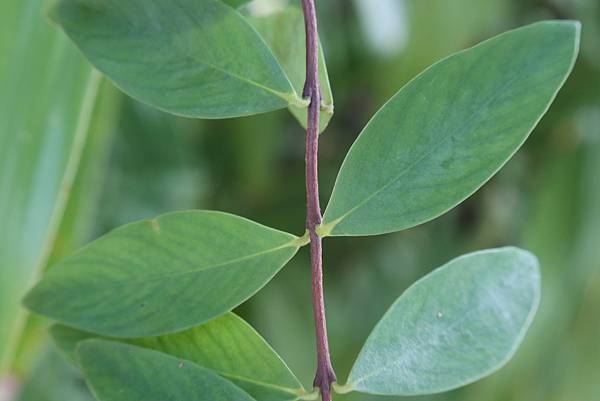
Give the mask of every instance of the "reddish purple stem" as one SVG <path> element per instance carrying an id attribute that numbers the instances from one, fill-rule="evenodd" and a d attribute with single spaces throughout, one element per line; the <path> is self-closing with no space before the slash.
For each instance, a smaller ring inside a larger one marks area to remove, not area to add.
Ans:
<path id="1" fill-rule="evenodd" d="M 303 92 L 304 97 L 310 99 L 310 104 L 308 109 L 306 147 L 306 181 L 307 203 L 307 219 L 306 223 L 310 238 L 312 278 L 312 293 L 313 309 L 316 332 L 317 367 L 313 386 L 320 388 L 322 401 L 331 401 L 331 384 L 337 380 L 331 363 L 328 342 L 323 290 L 322 249 L 322 239 L 317 235 L 316 230 L 322 219 L 319 197 L 318 176 L 318 154 L 319 122 L 321 102 L 321 93 L 318 72 L 318 54 L 319 50 L 316 13 L 314 0 L 302 0 L 306 33 L 306 79 Z"/>

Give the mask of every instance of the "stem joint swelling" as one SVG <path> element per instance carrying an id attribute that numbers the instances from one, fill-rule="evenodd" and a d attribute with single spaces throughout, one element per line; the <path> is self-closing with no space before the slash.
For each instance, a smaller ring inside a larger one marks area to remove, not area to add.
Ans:
<path id="1" fill-rule="evenodd" d="M 320 389 L 322 401 L 331 401 L 331 385 L 337 380 L 330 359 L 323 291 L 322 248 L 322 239 L 317 233 L 317 227 L 321 224 L 322 218 L 319 198 L 318 175 L 318 145 L 321 102 L 321 94 L 318 73 L 318 38 L 316 12 L 314 0 L 302 0 L 306 34 L 306 79 L 303 91 L 303 96 L 310 100 L 307 121 L 306 150 L 306 182 L 307 204 L 307 219 L 306 224 L 310 239 L 312 283 L 312 298 L 316 335 L 317 367 L 315 378 L 313 383 L 315 387 Z"/>

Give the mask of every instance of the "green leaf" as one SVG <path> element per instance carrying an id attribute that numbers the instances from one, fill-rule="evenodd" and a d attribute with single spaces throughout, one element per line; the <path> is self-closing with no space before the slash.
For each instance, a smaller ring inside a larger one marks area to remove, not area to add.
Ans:
<path id="1" fill-rule="evenodd" d="M 83 248 L 49 271 L 42 280 L 26 297 L 25 303 L 31 310 L 71 326 L 109 336 L 120 337 L 139 337 L 160 335 L 185 329 L 202 323 L 221 315 L 242 303 L 267 283 L 296 252 L 303 241 L 290 234 L 275 230 L 230 214 L 208 211 L 191 211 L 167 214 L 150 221 L 142 221 L 121 227 Z"/>
<path id="2" fill-rule="evenodd" d="M 249 16 L 248 20 L 258 31 L 272 50 L 291 82 L 296 92 L 302 95 L 306 73 L 306 52 L 304 20 L 302 11 L 295 7 L 288 7 L 279 12 L 263 16 Z M 323 110 L 320 119 L 320 131 L 324 130 L 333 116 L 333 98 L 323 52 L 320 46 L 319 51 L 319 76 L 321 84 Z M 296 117 L 303 127 L 306 127 L 307 119 L 307 108 L 296 105 L 290 105 L 289 110 Z"/>
<path id="3" fill-rule="evenodd" d="M 503 248 L 473 253 L 457 258 L 426 276 L 409 288 L 389 309 L 368 338 L 350 374 L 347 385 L 342 387 L 341 391 L 358 391 L 367 393 L 391 395 L 416 395 L 442 392 L 468 384 L 490 374 L 504 365 L 513 355 L 524 336 L 538 307 L 540 296 L 540 279 L 537 259 L 531 253 L 515 248 Z"/>
<path id="4" fill-rule="evenodd" d="M 259 35 L 237 11 L 217 0 L 180 0 L 176 1 L 114 0 L 59 0 L 51 11 L 51 16 L 80 48 L 94 66 L 111 78 L 124 92 L 141 101 L 168 112 L 184 116 L 206 118 L 223 118 L 250 115 L 285 108 L 290 103 L 304 103 L 294 92 L 288 79 L 270 50 Z"/>
<path id="5" fill-rule="evenodd" d="M 36 364 L 33 369 L 27 376 L 18 392 L 18 397 L 14 398 L 15 401 L 94 401 L 93 397 L 87 389 L 82 376 L 80 372 L 72 366 L 67 363 L 50 345 L 46 343 L 46 347 L 38 351 Z"/>
<path id="6" fill-rule="evenodd" d="M 155 351 L 125 344 L 100 340 L 88 340 L 79 345 L 77 351 L 78 361 L 93 392 L 100 401 L 173 400 L 200 401 L 252 401 L 253 398 L 233 384 L 212 372 L 193 363 Z"/>
<path id="7" fill-rule="evenodd" d="M 129 344 L 162 352 L 192 362 L 209 369 L 232 381 L 256 399 L 262 401 L 289 401 L 296 400 L 306 392 L 298 380 L 277 354 L 253 328 L 232 312 L 203 325 L 182 332 L 164 336 L 140 339 L 124 340 Z M 51 333 L 58 347 L 72 362 L 75 358 L 75 351 L 78 343 L 99 336 L 60 325 L 56 325 L 51 328 Z"/>
<path id="8" fill-rule="evenodd" d="M 59 32 L 52 29 L 42 18 L 43 0 L 3 0 L 0 4 L 0 111 L 0 376 L 12 358 L 25 320 L 20 301 L 45 266 L 63 214 L 64 209 L 86 139 L 100 81 L 100 75 L 92 72 L 88 64 Z"/>
<path id="9" fill-rule="evenodd" d="M 221 0 L 225 3 L 234 8 L 238 8 L 252 1 L 253 0 Z"/>
<path id="10" fill-rule="evenodd" d="M 580 24 L 572 21 L 546 21 L 508 32 L 438 62 L 414 79 L 393 97 L 371 120 L 351 148 L 341 168 L 319 232 L 323 236 L 372 235 L 402 230 L 433 219 L 455 206 L 483 185 L 518 149 L 546 111 L 572 69 L 578 51 Z"/>

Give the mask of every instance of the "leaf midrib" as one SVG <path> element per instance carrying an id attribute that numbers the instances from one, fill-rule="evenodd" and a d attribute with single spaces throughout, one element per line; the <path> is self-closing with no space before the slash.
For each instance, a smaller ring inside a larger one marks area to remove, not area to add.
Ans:
<path id="1" fill-rule="evenodd" d="M 504 94 L 504 91 L 517 80 L 520 75 L 515 75 L 503 85 L 502 90 L 496 92 L 484 102 L 479 104 L 481 105 L 476 112 L 472 113 L 470 117 L 465 124 L 465 128 L 461 129 L 460 127 L 456 129 L 450 134 L 440 141 L 427 152 L 426 152 L 397 175 L 371 194 L 365 198 L 338 218 L 328 223 L 323 224 L 323 226 L 329 225 L 328 232 L 331 232 L 338 224 L 367 203 L 372 199 L 400 180 L 404 175 L 413 169 L 451 139 L 455 137 L 459 131 L 467 131 L 478 116 L 482 115 L 481 111 L 485 109 L 499 97 Z M 465 77 L 463 74 L 463 80 Z"/>
<path id="2" fill-rule="evenodd" d="M 387 371 L 394 366 L 401 364 L 404 360 L 402 357 L 401 359 L 384 364 L 384 365 L 368 374 L 348 384 L 349 386 L 354 387 L 360 383 L 380 373 Z M 483 306 L 479 303 L 476 307 L 471 309 L 460 318 L 456 320 L 451 324 L 445 327 L 442 331 L 442 336 L 458 325 L 470 319 L 473 314 L 480 312 Z"/>
<path id="3" fill-rule="evenodd" d="M 298 248 L 296 244 L 296 239 L 280 246 L 233 259 L 213 265 L 180 272 L 159 274 L 147 277 L 137 280 L 131 280 L 127 278 L 119 280 L 107 280 L 102 282 L 109 283 L 112 285 L 121 286 L 133 284 L 141 284 L 153 281 L 176 277 L 178 277 L 204 272 L 223 267 L 243 261 L 278 251 L 287 248 Z"/>
<path id="4" fill-rule="evenodd" d="M 475 312 L 480 313 L 484 306 L 493 306 L 496 302 L 489 302 L 486 304 L 478 303 L 475 307 L 470 309 L 460 318 L 456 320 L 449 325 L 443 328 L 442 333 L 447 334 L 452 329 L 458 325 L 470 319 Z M 387 371 L 394 365 L 399 364 L 402 360 L 393 361 L 382 366 L 378 369 L 345 385 L 345 387 L 356 388 L 356 385 L 380 373 Z M 520 329 L 520 338 L 522 338 L 526 329 L 533 318 L 536 308 L 534 307 L 530 307 L 529 314 L 526 319 L 522 323 Z M 475 376 L 475 379 L 487 376 L 491 372 L 495 371 L 498 368 L 494 366 L 488 370 L 488 371 Z M 438 270 L 431 273 L 429 277 L 440 274 L 442 271 L 443 267 Z M 490 252 L 489 250 L 476 252 L 473 254 L 486 254 Z M 502 359 L 500 359 L 499 364 L 502 360 L 506 361 L 510 358 L 506 356 Z M 464 255 L 456 260 L 466 257 L 469 255 Z M 472 382 L 474 380 L 467 380 L 466 383 Z M 388 315 L 387 311 L 382 320 Z M 427 278 L 427 275 L 420 280 Z M 514 342 L 513 344 L 513 352 L 514 350 Z"/>
<path id="5" fill-rule="evenodd" d="M 298 106 L 302 100 L 291 83 L 289 78 L 281 65 L 258 31 L 240 14 L 235 16 L 254 32 L 258 39 L 272 56 L 272 61 L 279 67 L 279 71 L 281 75 L 287 83 L 289 87 L 290 92 L 281 92 L 250 79 L 241 76 L 237 74 L 198 57 L 195 53 L 185 51 L 183 50 L 176 39 L 171 41 L 171 46 L 178 49 L 183 56 L 207 67 L 215 70 L 249 85 L 254 86 L 283 100 L 287 106 L 281 106 L 286 107 L 292 105 Z M 178 31 L 169 29 L 169 37 L 173 40 L 177 38 Z M 95 54 L 112 61 L 113 63 L 115 59 L 99 53 Z M 64 24 L 58 17 L 58 21 L 68 35 L 68 32 L 64 28 Z M 298 102 L 294 102 L 291 100 L 298 100 Z M 192 26 L 195 24 L 192 20 Z M 79 47 L 83 50 L 83 46 Z M 236 14 L 238 13 L 234 10 Z M 190 17 L 186 14 L 188 18 Z"/>
<path id="6" fill-rule="evenodd" d="M 192 55 L 187 55 L 192 59 L 213 69 L 240 81 L 257 87 L 280 98 L 286 102 L 287 106 L 294 105 L 298 106 L 290 101 L 290 97 L 293 97 L 299 100 L 301 100 L 294 88 L 290 85 L 291 92 L 286 93 L 277 91 L 271 88 L 252 80 L 238 75 L 230 71 L 226 70 L 211 63 L 204 62 Z M 276 59 L 274 60 L 281 69 L 281 67 Z M 282 74 L 287 78 L 286 74 L 282 70 Z"/>
<path id="7" fill-rule="evenodd" d="M 218 374 L 229 379 L 237 380 L 242 381 L 249 383 L 254 384 L 267 388 L 278 390 L 295 396 L 294 400 L 288 400 L 291 401 L 300 400 L 300 394 L 305 391 L 303 387 L 295 388 L 288 387 L 262 381 L 250 378 L 250 377 L 223 372 L 218 370 L 213 370 Z"/>
<path id="8" fill-rule="evenodd" d="M 233 78 L 257 87 L 282 99 L 290 106 L 290 96 L 285 96 L 287 93 L 280 92 L 250 79 L 241 76 L 231 71 L 225 69 L 212 63 L 204 61 L 198 58 L 196 53 L 188 53 L 179 46 L 179 41 L 176 40 L 171 44 L 175 47 L 181 50 L 184 56 L 188 57 L 197 62 L 205 65 Z M 268 45 L 258 31 L 253 27 L 251 23 L 242 16 L 233 8 L 232 18 L 236 18 L 254 33 L 259 42 L 261 42 L 267 51 L 272 57 L 273 63 L 279 67 L 279 71 L 287 82 L 291 91 L 287 94 L 297 98 L 298 96 L 295 90 L 281 64 Z M 195 21 L 190 20 L 190 24 L 193 28 Z M 188 13 L 183 13 L 187 18 L 191 19 Z M 177 35 L 172 35 L 170 39 L 176 39 Z"/>

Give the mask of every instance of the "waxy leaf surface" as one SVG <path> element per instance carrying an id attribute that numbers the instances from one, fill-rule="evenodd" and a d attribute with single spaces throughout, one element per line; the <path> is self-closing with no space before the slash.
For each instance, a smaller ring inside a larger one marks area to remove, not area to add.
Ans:
<path id="1" fill-rule="evenodd" d="M 223 118 L 249 115 L 280 109 L 300 100 L 271 51 L 260 36 L 236 10 L 218 0 L 58 0 L 51 10 L 51 16 L 80 48 L 94 66 L 111 78 L 124 92 L 141 101 L 171 113 L 190 117 L 209 118 Z"/>
<path id="2" fill-rule="evenodd" d="M 248 20 L 258 31 L 270 47 L 289 78 L 296 92 L 302 94 L 306 76 L 306 39 L 303 14 L 300 9 L 290 6 L 279 12 L 263 16 L 249 16 Z M 321 87 L 323 108 L 320 118 L 320 131 L 324 130 L 333 116 L 333 98 L 323 52 L 320 46 L 319 51 L 319 76 Z M 303 127 L 306 127 L 307 119 L 307 108 L 290 105 L 289 110 L 296 117 Z"/>
<path id="3" fill-rule="evenodd" d="M 89 340 L 78 345 L 77 356 L 78 364 L 82 369 L 93 393 L 99 401 L 143 401 L 147 400 L 224 401 L 252 401 L 253 398 L 229 381 L 212 372 L 193 363 L 155 351 L 121 343 L 99 340 Z"/>
<path id="4" fill-rule="evenodd" d="M 121 227 L 86 246 L 51 269 L 26 297 L 25 303 L 31 310 L 68 325 L 103 335 L 118 337 L 139 337 L 160 335 L 189 328 L 219 316 L 239 305 L 267 283 L 296 252 L 299 246 L 297 237 L 230 214 L 208 211 L 190 211 L 167 214 L 150 221 L 138 222 Z"/>
<path id="5" fill-rule="evenodd" d="M 158 337 L 124 340 L 129 344 L 162 352 L 194 363 L 209 369 L 230 380 L 259 401 L 288 401 L 297 400 L 299 396 L 306 393 L 299 381 L 276 353 L 254 329 L 232 312 L 203 325 L 182 332 Z M 74 360 L 77 344 L 88 339 L 97 338 L 96 335 L 56 324 L 51 329 L 51 333 L 57 345 L 69 359 Z"/>
<path id="6" fill-rule="evenodd" d="M 457 258 L 426 276 L 409 288 L 390 308 L 368 338 L 351 372 L 346 389 L 375 394 L 394 395 L 416 395 L 442 392 L 470 383 L 494 372 L 509 360 L 522 340 L 538 307 L 540 296 L 540 279 L 537 259 L 531 253 L 515 248 L 503 248 L 473 253 Z"/>
<path id="7" fill-rule="evenodd" d="M 415 78 L 394 96 L 371 120 L 351 148 L 341 168 L 320 229 L 321 236 L 374 235 L 406 229 L 437 217 L 458 204 L 484 184 L 518 149 L 546 111 L 571 70 L 578 51 L 580 26 L 574 21 L 545 21 L 508 32 L 440 61 Z"/>

